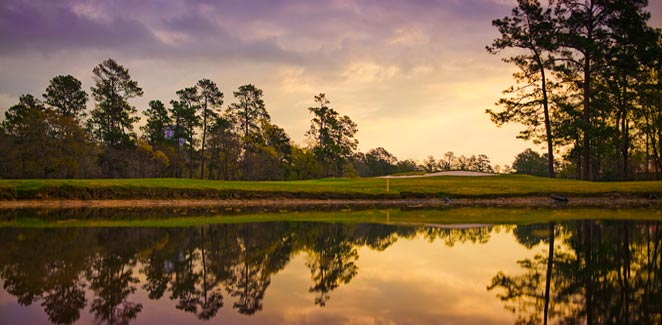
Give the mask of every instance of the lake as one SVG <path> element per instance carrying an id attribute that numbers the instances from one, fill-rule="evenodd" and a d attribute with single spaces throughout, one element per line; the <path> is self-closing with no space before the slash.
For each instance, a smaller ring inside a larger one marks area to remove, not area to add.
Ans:
<path id="1" fill-rule="evenodd" d="M 4 212 L 5 227 L 0 228 L 0 324 L 91 323 L 179 324 L 200 322 L 217 323 L 349 323 L 372 324 L 408 323 L 483 324 L 542 323 L 546 313 L 550 323 L 633 323 L 658 324 L 662 322 L 662 220 L 620 221 L 613 210 L 603 212 L 610 217 L 604 221 L 599 210 L 592 215 L 536 224 L 510 223 L 479 224 L 474 217 L 471 223 L 407 222 L 374 219 L 384 211 L 323 212 L 325 222 L 290 220 L 245 222 L 236 214 L 220 223 L 171 226 L 71 227 L 72 216 L 62 211 L 45 213 Z M 8 227 L 7 220 L 30 219 L 41 214 L 60 222 L 48 226 Z M 343 212 L 372 216 L 352 222 L 344 221 Z M 484 215 L 512 214 L 511 210 L 485 209 Z M 434 215 L 435 211 L 422 211 L 419 215 Z M 190 213 L 178 211 L 177 219 Z M 92 221 L 100 213 L 85 217 Z M 100 214 L 106 219 L 110 210 Z"/>

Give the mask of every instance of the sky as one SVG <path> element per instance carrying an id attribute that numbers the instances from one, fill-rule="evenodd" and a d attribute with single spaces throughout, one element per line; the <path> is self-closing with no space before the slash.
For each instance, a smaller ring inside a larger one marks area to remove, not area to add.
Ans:
<path id="1" fill-rule="evenodd" d="M 530 147 L 542 152 L 539 146 L 514 138 L 522 127 L 515 124 L 499 128 L 491 122 L 485 110 L 494 106 L 502 91 L 512 84 L 513 67 L 484 50 L 498 35 L 490 21 L 508 15 L 516 2 L 512 0 L 238 0 L 106 0 L 37 0 L 31 1 L 3 0 L 0 4 L 0 113 L 17 102 L 21 94 L 42 95 L 52 76 L 70 74 L 81 80 L 87 92 L 92 84 L 92 68 L 107 58 L 112 58 L 127 68 L 144 92 L 144 96 L 129 101 L 141 112 L 150 100 L 157 99 L 167 102 L 175 98 L 175 92 L 205 78 L 215 81 L 225 96 L 224 108 L 234 100 L 232 92 L 242 85 L 251 83 L 264 90 L 264 98 L 273 122 L 286 130 L 294 142 L 304 146 L 311 116 L 307 108 L 314 105 L 313 96 L 324 92 L 333 108 L 358 124 L 359 151 L 383 147 L 400 159 L 422 160 L 430 154 L 440 159 L 447 150 L 459 155 L 487 154 L 494 164 L 510 164 L 516 154 Z M 651 26 L 662 27 L 662 0 L 650 0 Z"/>

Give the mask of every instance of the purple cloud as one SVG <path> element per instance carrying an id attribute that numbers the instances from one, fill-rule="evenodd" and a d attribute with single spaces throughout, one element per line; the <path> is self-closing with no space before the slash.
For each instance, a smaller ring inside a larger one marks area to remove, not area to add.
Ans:
<path id="1" fill-rule="evenodd" d="M 461 19 L 484 21 L 493 15 L 496 7 L 504 7 L 489 1 L 474 0 L 466 1 L 345 1 L 341 0 L 321 1 L 286 0 L 210 1 L 91 1 L 39 1 L 33 2 L 9 1 L 0 6 L 0 55 L 28 51 L 45 52 L 62 50 L 99 49 L 129 51 L 137 55 L 151 55 L 236 56 L 259 59 L 271 58 L 276 61 L 296 61 L 302 58 L 292 54 L 333 48 L 338 49 L 358 40 L 380 42 L 391 36 L 398 27 L 414 23 L 426 24 L 430 35 L 440 34 Z M 266 51 L 262 54 L 251 53 L 257 50 Z"/>
<path id="2" fill-rule="evenodd" d="M 41 51 L 54 51 L 67 49 L 124 47 L 139 44 L 154 43 L 154 37 L 139 21 L 118 17 L 114 18 L 111 23 L 101 23 L 82 16 L 76 15 L 70 8 L 55 5 L 43 6 L 38 4 L 18 2 L 13 4 L 7 3 L 0 7 L 0 53 L 6 54 L 28 50 Z"/>

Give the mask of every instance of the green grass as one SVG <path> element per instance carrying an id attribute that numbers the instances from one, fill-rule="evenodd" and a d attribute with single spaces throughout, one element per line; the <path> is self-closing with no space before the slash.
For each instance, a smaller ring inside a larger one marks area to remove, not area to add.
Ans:
<path id="1" fill-rule="evenodd" d="M 469 177 L 445 176 L 439 177 L 390 179 L 390 191 L 386 193 L 386 179 L 379 178 L 339 179 L 328 179 L 284 182 L 268 181 L 259 182 L 239 181 L 217 181 L 182 179 L 114 179 L 92 180 L 0 180 L 0 200 L 23 199 L 174 199 L 178 198 L 251 199 L 292 198 L 313 199 L 371 199 L 394 198 L 426 198 L 448 196 L 456 198 L 525 196 L 556 194 L 574 196 L 596 196 L 616 193 L 627 196 L 647 196 L 651 194 L 662 195 L 662 181 L 650 182 L 590 182 L 574 180 L 552 179 L 521 175 L 503 175 L 488 177 Z"/>
<path id="2" fill-rule="evenodd" d="M 33 228 L 92 227 L 187 227 L 212 224 L 223 224 L 285 221 L 290 222 L 330 222 L 396 224 L 427 225 L 462 224 L 529 224 L 588 219 L 611 220 L 662 220 L 662 211 L 652 208 L 616 209 L 531 209 L 482 208 L 443 208 L 445 209 L 403 210 L 396 209 L 352 211 L 348 210 L 332 212 L 277 212 L 240 215 L 224 215 L 158 216 L 137 214 L 132 216 L 125 216 L 119 219 L 98 219 L 94 218 L 82 219 L 70 218 L 66 216 L 56 220 L 43 219 L 36 216 L 19 216 L 11 218 L 4 218 L 0 223 L 0 227 Z"/>

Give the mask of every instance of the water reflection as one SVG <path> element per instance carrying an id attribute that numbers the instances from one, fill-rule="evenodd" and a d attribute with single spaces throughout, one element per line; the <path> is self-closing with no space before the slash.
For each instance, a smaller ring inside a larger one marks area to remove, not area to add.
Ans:
<path id="1" fill-rule="evenodd" d="M 544 235 L 545 225 L 518 226 L 514 231 L 517 241 L 528 246 L 546 242 L 548 246 L 546 253 L 537 254 L 532 258 L 519 261 L 523 273 L 509 275 L 500 271 L 493 279 L 487 290 L 499 290 L 498 297 L 505 302 L 507 309 L 517 313 L 519 323 L 571 323 L 584 322 L 590 324 L 662 324 L 662 276 L 661 267 L 662 222 L 595 221 L 584 220 L 555 225 L 548 225 L 548 236 Z"/>
<path id="2" fill-rule="evenodd" d="M 5 290 L 20 306 L 41 305 L 52 323 L 71 323 L 80 319 L 82 312 L 89 312 L 97 323 L 128 323 L 137 319 L 149 301 L 169 301 L 176 309 L 202 320 L 221 320 L 218 312 L 228 308 L 241 315 L 257 315 L 263 309 L 265 296 L 275 275 L 283 271 L 294 257 L 304 253 L 308 276 L 309 306 L 325 307 L 333 302 L 334 291 L 350 286 L 361 272 L 359 265 L 360 252 L 365 248 L 385 255 L 399 240 L 420 238 L 449 247 L 486 244 L 497 234 L 512 231 L 512 244 L 531 250 L 530 256 L 520 258 L 519 268 L 496 273 L 487 285 L 492 301 L 495 295 L 504 302 L 505 310 L 515 312 L 518 323 L 571 323 L 660 323 L 662 312 L 662 222 L 621 222 L 577 221 L 568 223 L 521 226 L 450 227 L 442 226 L 409 227 L 372 224 L 309 223 L 295 222 L 208 225 L 189 228 L 118 228 L 0 229 L 0 276 Z M 400 260 L 403 276 L 415 277 L 416 266 L 407 267 L 408 260 Z"/>

